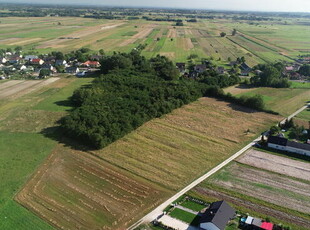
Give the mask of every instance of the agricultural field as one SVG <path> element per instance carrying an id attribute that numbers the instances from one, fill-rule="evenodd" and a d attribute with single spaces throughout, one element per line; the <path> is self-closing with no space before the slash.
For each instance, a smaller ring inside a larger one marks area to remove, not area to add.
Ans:
<path id="1" fill-rule="evenodd" d="M 310 209 L 310 198 L 308 192 L 310 188 L 309 178 L 306 176 L 309 169 L 309 163 L 304 161 L 292 159 L 286 157 L 250 149 L 244 154 L 204 182 L 192 190 L 189 194 L 198 197 L 206 199 L 224 199 L 234 204 L 236 208 L 244 212 L 248 212 L 263 218 L 267 216 L 274 221 L 288 224 L 294 229 L 307 229 L 310 223 L 310 219 L 309 215 Z"/>
<path id="2" fill-rule="evenodd" d="M 25 52 L 30 52 L 46 53 L 52 51 L 58 51 L 67 52 L 85 47 L 95 50 L 102 49 L 108 53 L 115 51 L 127 52 L 140 44 L 146 44 L 147 46 L 143 53 L 146 57 L 152 57 L 158 54 L 162 54 L 176 61 L 185 61 L 190 54 L 195 54 L 199 57 L 211 57 L 219 62 L 218 64 L 227 64 L 229 59 L 233 60 L 244 55 L 249 66 L 253 66 L 259 63 L 279 60 L 290 61 L 298 55 L 309 51 L 310 43 L 307 39 L 309 35 L 306 25 L 297 25 L 267 24 L 258 26 L 221 19 L 215 20 L 200 19 L 196 24 L 187 22 L 184 26 L 178 27 L 174 26 L 172 22 L 156 22 L 141 20 L 109 20 L 85 18 L 59 17 L 48 17 L 28 18 L 22 21 L 13 17 L 1 18 L 0 48 L 13 48 L 17 46 L 22 46 Z M 235 28 L 239 31 L 235 36 L 231 36 L 231 32 Z M 220 32 L 227 32 L 227 37 L 220 37 Z"/>
<path id="3" fill-rule="evenodd" d="M 307 88 L 285 88 L 277 89 L 265 87 L 257 88 L 249 88 L 242 86 L 234 86 L 226 89 L 225 88 L 225 92 L 229 92 L 235 95 L 240 96 L 244 95 L 251 96 L 258 94 L 258 95 L 262 95 L 267 109 L 269 109 L 279 113 L 284 116 L 288 116 L 289 115 L 303 106 L 309 101 L 310 95 L 310 90 Z M 305 112 L 301 113 L 304 114 Z"/>
<path id="4" fill-rule="evenodd" d="M 137 130 L 103 149 L 98 151 L 84 150 L 76 150 L 60 143 L 53 149 L 52 153 L 27 184 L 18 194 L 16 198 L 21 204 L 34 212 L 39 216 L 58 228 L 72 226 L 79 228 L 85 228 L 85 226 L 92 226 L 96 228 L 104 226 L 108 229 L 120 229 L 131 224 L 172 194 L 197 177 L 225 159 L 271 124 L 279 120 L 278 116 L 262 113 L 254 113 L 247 109 L 236 106 L 230 107 L 228 103 L 208 98 L 203 98 L 198 101 L 179 109 L 161 118 L 150 121 Z M 252 132 L 246 133 L 247 128 Z M 69 141 L 63 138 L 64 143 Z M 88 188 L 92 188 L 91 193 Z"/>
<path id="5" fill-rule="evenodd" d="M 48 98 L 60 98 L 58 94 L 62 95 L 61 100 L 66 100 L 72 94 L 73 90 L 92 81 L 92 79 L 60 78 L 55 81 L 51 78 L 46 80 L 29 81 L 29 87 L 21 87 L 25 81 L 16 81 L 12 80 L 1 83 L 1 94 L 7 86 L 12 90 L 16 91 L 13 95 L 9 95 L 0 99 L 0 152 L 1 159 L 0 166 L 0 172 L 3 176 L 0 183 L 0 215 L 1 213 L 0 229 L 15 229 L 19 230 L 30 229 L 53 229 L 53 227 L 42 220 L 34 214 L 18 204 L 14 199 L 16 194 L 30 178 L 33 173 L 37 170 L 39 165 L 45 160 L 57 144 L 57 142 L 43 134 L 42 130 L 57 125 L 57 121 L 65 115 L 65 111 L 68 107 L 62 110 L 37 110 L 33 107 L 43 101 L 47 100 L 46 105 L 53 102 Z"/>

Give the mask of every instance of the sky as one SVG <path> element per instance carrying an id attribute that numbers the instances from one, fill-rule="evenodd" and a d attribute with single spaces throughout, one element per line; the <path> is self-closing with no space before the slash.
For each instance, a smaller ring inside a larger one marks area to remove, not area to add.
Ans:
<path id="1" fill-rule="evenodd" d="M 54 1 L 46 0 L 0 0 L 0 2 L 21 3 L 30 3 L 63 4 L 100 5 L 104 6 L 143 7 L 160 7 L 183 8 L 197 9 L 224 10 L 256 11 L 265 11 L 288 12 L 310 12 L 310 0 L 87 0 L 89 1 L 81 0 L 52 0 Z"/>

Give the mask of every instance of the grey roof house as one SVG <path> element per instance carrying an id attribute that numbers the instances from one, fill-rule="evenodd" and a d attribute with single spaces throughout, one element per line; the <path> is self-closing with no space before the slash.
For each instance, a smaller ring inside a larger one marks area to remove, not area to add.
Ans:
<path id="1" fill-rule="evenodd" d="M 203 213 L 201 218 L 200 221 L 200 227 L 201 229 L 210 230 L 223 230 L 229 221 L 234 218 L 235 214 L 235 210 L 231 207 L 223 200 L 224 201 L 219 201 L 212 203 L 208 209 Z"/>

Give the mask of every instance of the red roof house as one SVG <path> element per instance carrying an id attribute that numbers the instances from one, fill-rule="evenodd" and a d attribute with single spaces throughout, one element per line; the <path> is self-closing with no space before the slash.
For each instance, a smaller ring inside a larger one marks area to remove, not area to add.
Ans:
<path id="1" fill-rule="evenodd" d="M 268 230 L 272 230 L 273 228 L 273 224 L 268 222 L 263 222 L 260 227 L 261 229 Z"/>
<path id="2" fill-rule="evenodd" d="M 84 66 L 95 68 L 100 67 L 100 63 L 97 61 L 87 61 L 82 64 Z"/>

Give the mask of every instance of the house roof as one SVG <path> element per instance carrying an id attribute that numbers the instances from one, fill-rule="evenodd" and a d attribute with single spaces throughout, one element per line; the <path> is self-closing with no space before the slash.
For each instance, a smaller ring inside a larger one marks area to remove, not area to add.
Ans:
<path id="1" fill-rule="evenodd" d="M 32 59 L 31 62 L 38 62 L 42 61 L 42 59 Z"/>
<path id="2" fill-rule="evenodd" d="M 221 230 L 223 230 L 227 224 L 228 221 L 234 217 L 235 213 L 235 209 L 234 209 L 228 205 L 225 201 L 218 201 L 213 203 L 212 203 L 208 209 L 203 214 L 200 220 L 200 223 L 206 223 L 211 222 L 215 225 Z"/>
<path id="3" fill-rule="evenodd" d="M 288 140 L 285 138 L 280 137 L 276 136 L 269 136 L 268 141 L 268 143 L 279 145 L 283 146 L 287 146 L 287 144 Z"/>
<path id="4" fill-rule="evenodd" d="M 287 146 L 290 147 L 291 147 L 304 150 L 310 151 L 310 146 L 309 144 L 305 144 L 292 141 L 287 141 Z"/>
<path id="5" fill-rule="evenodd" d="M 241 69 L 246 70 L 251 70 L 251 69 L 246 63 L 242 63 L 240 66 Z"/>
<path id="6" fill-rule="evenodd" d="M 262 229 L 268 230 L 272 230 L 273 228 L 273 224 L 272 223 L 264 222 L 263 222 L 260 227 Z"/>

